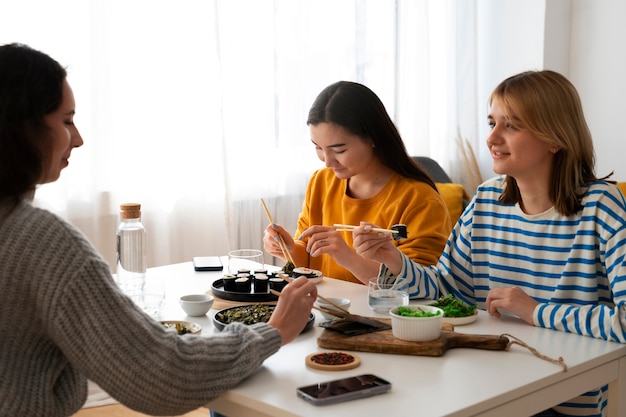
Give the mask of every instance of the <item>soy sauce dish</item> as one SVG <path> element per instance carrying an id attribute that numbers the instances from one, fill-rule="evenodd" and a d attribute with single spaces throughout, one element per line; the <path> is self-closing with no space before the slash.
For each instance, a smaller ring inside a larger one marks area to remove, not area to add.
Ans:
<path id="1" fill-rule="evenodd" d="M 441 334 L 441 329 L 444 313 L 441 308 L 425 305 L 411 305 L 396 307 L 390 310 L 392 330 L 393 336 L 400 340 L 425 342 L 438 339 Z"/>

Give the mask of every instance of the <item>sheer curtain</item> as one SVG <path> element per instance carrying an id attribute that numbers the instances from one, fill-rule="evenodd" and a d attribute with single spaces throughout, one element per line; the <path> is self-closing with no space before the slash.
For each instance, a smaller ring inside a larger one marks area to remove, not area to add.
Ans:
<path id="1" fill-rule="evenodd" d="M 316 158 L 305 123 L 308 109 L 320 89 L 340 79 L 365 83 L 379 95 L 396 122 L 411 154 L 431 155 L 453 174 L 458 156 L 455 150 L 459 129 L 465 137 L 475 138 L 474 3 L 461 0 L 336 1 L 332 0 L 188 0 L 180 3 L 162 0 L 57 0 L 53 2 L 27 0 L 0 5 L 0 43 L 21 42 L 50 54 L 67 67 L 77 103 L 76 121 L 86 144 L 72 153 L 70 164 L 56 183 L 42 186 L 37 193 L 37 204 L 47 207 L 81 228 L 113 267 L 119 203 L 134 201 L 142 203 L 143 221 L 149 233 L 149 266 L 187 261 L 199 254 L 224 254 L 231 249 L 245 247 L 262 248 L 262 232 L 267 223 L 259 198 L 265 199 L 276 221 L 293 231 L 308 178 L 322 163 Z"/>

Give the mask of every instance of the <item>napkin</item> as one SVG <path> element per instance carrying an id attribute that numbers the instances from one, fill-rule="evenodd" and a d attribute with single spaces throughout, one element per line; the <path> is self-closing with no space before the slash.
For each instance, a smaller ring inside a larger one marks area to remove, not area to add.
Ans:
<path id="1" fill-rule="evenodd" d="M 329 321 L 320 323 L 319 326 L 330 330 L 339 332 L 348 336 L 352 336 L 380 331 L 383 330 L 391 329 L 391 325 L 373 319 L 369 325 L 361 322 L 357 322 L 349 319 L 336 318 Z"/>

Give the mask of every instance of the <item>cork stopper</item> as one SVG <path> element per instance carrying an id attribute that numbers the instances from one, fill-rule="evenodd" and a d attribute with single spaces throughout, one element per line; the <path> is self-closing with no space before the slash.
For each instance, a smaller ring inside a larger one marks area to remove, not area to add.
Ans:
<path id="1" fill-rule="evenodd" d="M 141 204 L 135 203 L 125 203 L 120 205 L 120 215 L 121 219 L 135 219 L 141 217 Z"/>

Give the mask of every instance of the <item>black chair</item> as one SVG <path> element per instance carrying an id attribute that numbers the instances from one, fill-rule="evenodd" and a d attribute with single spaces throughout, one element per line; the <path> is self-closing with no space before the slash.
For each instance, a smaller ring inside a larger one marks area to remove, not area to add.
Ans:
<path id="1" fill-rule="evenodd" d="M 443 169 L 439 164 L 439 163 L 431 158 L 424 156 L 413 156 L 412 159 L 418 163 L 433 179 L 437 183 L 452 183 L 452 181 L 448 174 Z"/>
<path id="2" fill-rule="evenodd" d="M 433 179 L 437 183 L 451 183 L 453 182 L 444 169 L 440 166 L 438 162 L 433 159 L 429 157 L 423 156 L 412 156 L 411 158 L 427 172 Z M 469 197 L 465 196 L 462 201 L 463 208 L 467 207 L 469 203 Z"/>

